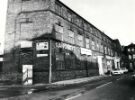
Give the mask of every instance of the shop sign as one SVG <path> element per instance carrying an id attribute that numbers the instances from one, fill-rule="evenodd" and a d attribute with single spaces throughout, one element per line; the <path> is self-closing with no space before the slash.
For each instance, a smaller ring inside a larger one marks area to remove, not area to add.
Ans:
<path id="1" fill-rule="evenodd" d="M 37 54 L 37 57 L 47 57 L 49 55 L 47 54 Z"/>
<path id="2" fill-rule="evenodd" d="M 49 45 L 48 42 L 38 42 L 40 43 L 36 43 L 36 50 L 48 50 L 49 49 Z"/>
<path id="3" fill-rule="evenodd" d="M 20 44 L 21 48 L 27 48 L 32 47 L 32 41 L 21 41 Z"/>
<path id="4" fill-rule="evenodd" d="M 0 61 L 3 61 L 3 58 L 0 58 Z"/>
<path id="5" fill-rule="evenodd" d="M 82 48 L 81 49 L 81 54 L 84 55 L 92 55 L 92 51 L 88 49 Z"/>
<path id="6" fill-rule="evenodd" d="M 74 51 L 75 47 L 69 44 L 65 43 L 56 43 L 56 47 L 58 48 L 62 48 L 67 50 Z"/>
<path id="7" fill-rule="evenodd" d="M 75 47 L 69 44 L 63 43 L 63 48 L 71 51 L 74 51 Z"/>

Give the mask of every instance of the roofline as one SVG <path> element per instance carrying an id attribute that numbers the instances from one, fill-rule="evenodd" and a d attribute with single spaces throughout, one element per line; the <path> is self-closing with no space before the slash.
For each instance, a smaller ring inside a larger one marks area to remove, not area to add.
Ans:
<path id="1" fill-rule="evenodd" d="M 113 40 L 113 39 L 100 30 L 90 22 L 81 16 L 76 12 L 65 4 L 61 1 L 59 0 L 54 0 L 57 2 L 61 4 L 68 9 L 74 13 L 85 21 L 89 24 L 96 29 L 101 32 L 101 34 L 105 36 L 111 40 Z"/>

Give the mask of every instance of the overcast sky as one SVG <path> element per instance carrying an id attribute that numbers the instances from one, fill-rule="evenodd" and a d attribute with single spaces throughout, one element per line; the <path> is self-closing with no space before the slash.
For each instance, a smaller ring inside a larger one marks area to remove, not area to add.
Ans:
<path id="1" fill-rule="evenodd" d="M 104 32 L 110 37 L 114 39 L 118 38 L 119 39 L 121 44 L 123 45 L 127 45 L 131 43 L 131 42 L 135 43 L 135 0 L 60 0 L 63 2 L 75 11 L 86 19 L 93 24 L 102 31 Z"/>
<path id="2" fill-rule="evenodd" d="M 60 0 L 83 17 L 94 25 L 110 37 L 114 39 L 118 38 L 119 39 L 121 44 L 123 45 L 127 45 L 131 43 L 131 42 L 135 43 L 135 0 Z M 4 36 L 5 30 L 6 9 L 7 7 L 7 0 L 0 0 L 0 41 L 3 43 Z"/>

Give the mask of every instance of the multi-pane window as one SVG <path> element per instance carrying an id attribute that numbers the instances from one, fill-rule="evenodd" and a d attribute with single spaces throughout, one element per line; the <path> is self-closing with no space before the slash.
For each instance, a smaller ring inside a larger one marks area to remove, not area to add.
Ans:
<path id="1" fill-rule="evenodd" d="M 107 47 L 104 47 L 105 53 L 106 55 L 107 53 Z"/>
<path id="2" fill-rule="evenodd" d="M 67 9 L 64 7 L 62 7 L 61 11 L 62 9 L 62 15 L 66 20 L 68 18 L 67 13 Z"/>
<path id="3" fill-rule="evenodd" d="M 79 46 L 83 46 L 83 36 L 79 34 L 78 35 L 78 42 Z"/>
<path id="4" fill-rule="evenodd" d="M 74 44 L 74 32 L 73 32 L 69 30 L 68 33 L 69 42 Z"/>
<path id="5" fill-rule="evenodd" d="M 92 44 L 91 42 L 92 50 L 95 50 L 95 42 L 93 37 L 92 39 Z"/>
<path id="6" fill-rule="evenodd" d="M 113 56 L 113 50 L 111 48 L 111 56 Z"/>
<path id="7" fill-rule="evenodd" d="M 80 28 L 82 25 L 82 23 L 81 18 L 78 17 L 77 20 L 77 24 Z"/>
<path id="8" fill-rule="evenodd" d="M 55 12 L 60 15 L 62 14 L 62 6 L 58 3 L 56 3 L 55 6 Z"/>
<path id="9" fill-rule="evenodd" d="M 132 59 L 132 56 L 130 55 L 127 57 L 130 59 Z"/>
<path id="10" fill-rule="evenodd" d="M 90 48 L 90 43 L 89 38 L 86 38 L 86 48 L 90 49 L 88 48 Z"/>
<path id="11" fill-rule="evenodd" d="M 132 50 L 133 53 L 135 51 L 133 47 Z"/>
<path id="12" fill-rule="evenodd" d="M 100 48 L 99 42 L 100 43 L 97 39 L 96 44 L 96 48 L 98 52 Z"/>
<path id="13" fill-rule="evenodd" d="M 133 54 L 133 59 L 135 59 L 135 54 Z"/>
<path id="14" fill-rule="evenodd" d="M 101 44 L 100 47 L 100 52 L 104 53 L 102 52 L 104 52 L 103 48 L 103 44 Z"/>
<path id="15" fill-rule="evenodd" d="M 67 11 L 67 17 L 69 21 L 72 21 L 72 15 L 70 11 Z"/>
<path id="16" fill-rule="evenodd" d="M 85 21 L 84 26 L 84 30 L 87 30 L 87 23 Z"/>
<path id="17" fill-rule="evenodd" d="M 131 51 L 129 47 L 128 50 L 129 53 Z"/>
<path id="18" fill-rule="evenodd" d="M 80 17 L 80 21 L 79 26 L 82 27 L 83 27 L 83 21 Z"/>
<path id="19" fill-rule="evenodd" d="M 56 24 L 55 26 L 56 36 L 57 39 L 63 40 L 63 27 L 60 25 Z"/>
<path id="20" fill-rule="evenodd" d="M 56 69 L 59 70 L 65 70 L 64 61 L 64 56 L 61 54 L 56 54 Z"/>
<path id="21" fill-rule="evenodd" d="M 33 33 L 33 23 L 21 23 L 20 27 L 21 25 L 21 38 L 24 39 L 28 39 L 33 36 L 35 36 L 31 33 Z M 26 34 L 27 34 L 27 35 L 26 36 Z"/>
<path id="22" fill-rule="evenodd" d="M 89 29 L 90 33 L 94 32 L 93 31 L 92 27 L 91 25 Z"/>

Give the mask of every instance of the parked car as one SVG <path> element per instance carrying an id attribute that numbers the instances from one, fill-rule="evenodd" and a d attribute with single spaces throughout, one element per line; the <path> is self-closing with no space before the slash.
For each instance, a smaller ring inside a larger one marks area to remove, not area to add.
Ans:
<path id="1" fill-rule="evenodd" d="M 124 73 L 124 71 L 122 70 L 113 70 L 110 72 L 114 75 L 119 75 Z"/>
<path id="2" fill-rule="evenodd" d="M 123 71 L 123 73 L 127 73 L 129 71 L 125 68 L 119 70 Z"/>

